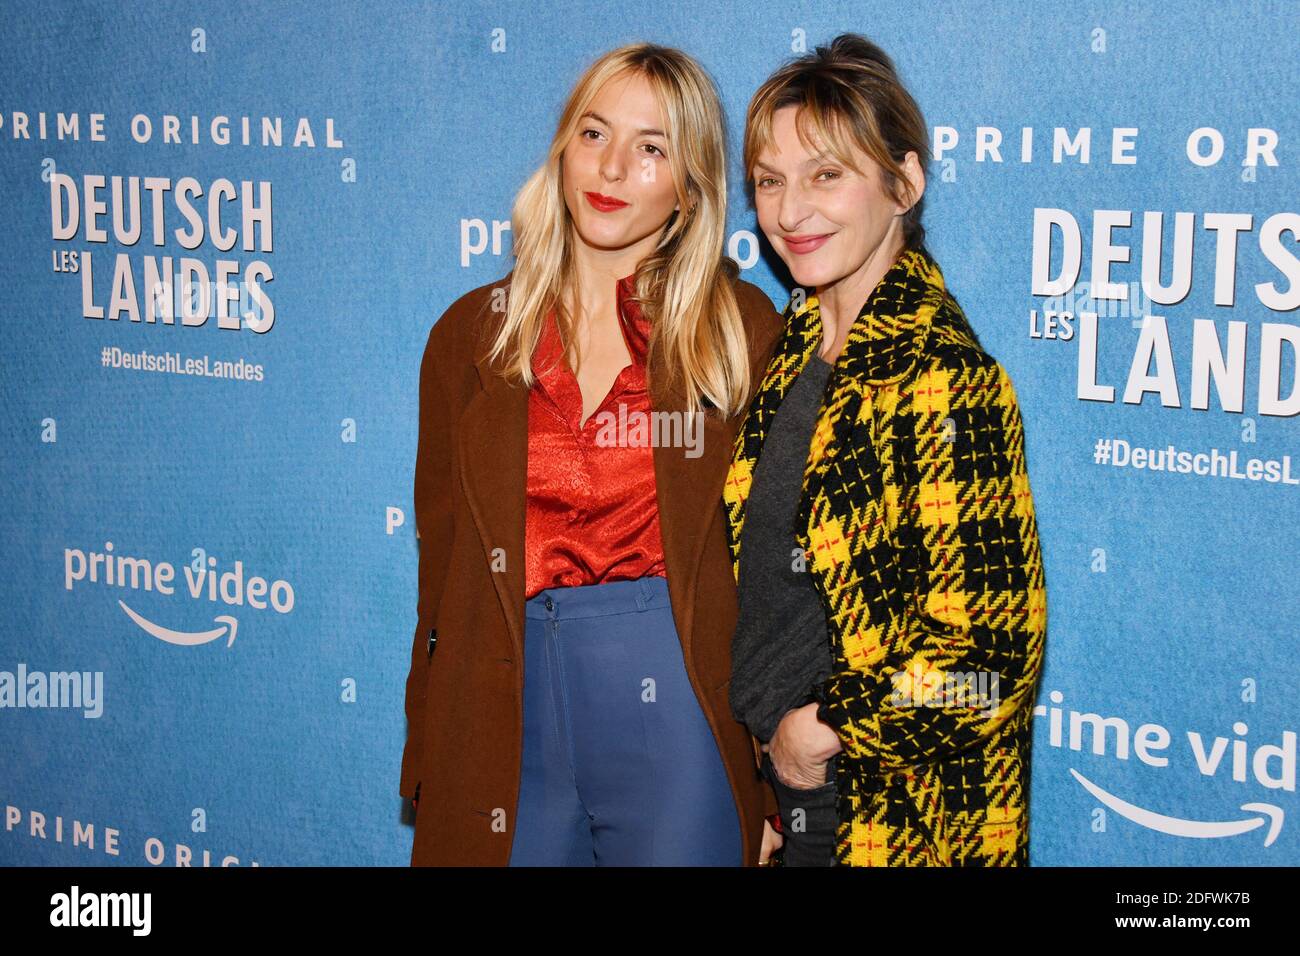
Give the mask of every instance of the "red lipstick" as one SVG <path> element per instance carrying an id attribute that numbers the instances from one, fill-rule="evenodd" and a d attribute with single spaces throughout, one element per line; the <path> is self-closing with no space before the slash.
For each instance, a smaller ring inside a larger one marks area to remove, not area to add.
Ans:
<path id="1" fill-rule="evenodd" d="M 594 192 L 585 192 L 584 194 L 590 204 L 599 211 L 606 212 L 611 212 L 629 205 L 626 202 Z"/>
<path id="2" fill-rule="evenodd" d="M 830 238 L 831 234 L 816 235 L 786 236 L 782 240 L 793 253 L 800 255 L 809 253 L 817 249 Z"/>

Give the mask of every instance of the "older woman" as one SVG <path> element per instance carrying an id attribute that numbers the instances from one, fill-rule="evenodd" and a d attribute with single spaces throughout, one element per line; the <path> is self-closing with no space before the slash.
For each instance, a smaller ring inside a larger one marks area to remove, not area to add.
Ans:
<path id="1" fill-rule="evenodd" d="M 779 69 L 757 92 L 748 111 L 744 152 L 761 228 L 800 286 L 785 312 L 786 325 L 737 440 L 724 496 L 741 609 L 733 643 L 730 701 L 734 713 L 763 744 L 765 771 L 777 794 L 785 865 L 1019 865 L 1027 863 L 1031 710 L 1045 642 L 1047 599 L 1016 392 L 1005 369 L 983 349 L 925 244 L 920 210 L 929 150 L 925 121 L 883 50 L 850 33 Z"/>

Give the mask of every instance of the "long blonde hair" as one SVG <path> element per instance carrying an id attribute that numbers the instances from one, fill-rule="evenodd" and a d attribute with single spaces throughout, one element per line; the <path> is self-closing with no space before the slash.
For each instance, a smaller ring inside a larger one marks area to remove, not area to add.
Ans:
<path id="1" fill-rule="evenodd" d="M 504 319 L 487 353 L 509 380 L 532 386 L 531 359 L 549 310 L 554 309 L 563 342 L 573 343 L 575 322 L 564 307 L 574 278 L 571 219 L 562 193 L 561 156 L 603 84 L 626 73 L 643 75 L 654 91 L 665 116 L 668 156 L 681 207 L 668 220 L 656 249 L 637 266 L 634 298 L 651 324 L 650 351 L 661 350 L 671 377 L 686 397 L 688 410 L 697 411 L 706 401 L 728 416 L 740 412 L 749 386 L 748 347 L 734 287 L 740 269 L 724 254 L 727 189 L 725 132 L 720 98 L 708 74 L 688 54 L 666 47 L 641 42 L 609 51 L 592 64 L 576 84 L 563 111 L 545 163 L 531 175 L 517 195 L 512 212 L 514 266 Z"/>

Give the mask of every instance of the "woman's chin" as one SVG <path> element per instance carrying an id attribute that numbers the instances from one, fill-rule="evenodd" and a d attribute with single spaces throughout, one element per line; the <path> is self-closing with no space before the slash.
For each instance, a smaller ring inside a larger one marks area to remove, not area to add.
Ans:
<path id="1" fill-rule="evenodd" d="M 815 268 L 801 262 L 787 263 L 792 277 L 798 285 L 806 289 L 812 289 L 827 283 L 827 270 Z"/>
<path id="2" fill-rule="evenodd" d="M 579 228 L 577 232 L 582 241 L 589 247 L 605 251 L 617 251 L 633 245 L 641 239 L 621 229 Z"/>

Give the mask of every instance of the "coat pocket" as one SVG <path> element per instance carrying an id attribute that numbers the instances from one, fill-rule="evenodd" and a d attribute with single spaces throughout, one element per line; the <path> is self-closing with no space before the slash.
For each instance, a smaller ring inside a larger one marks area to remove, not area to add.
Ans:
<path id="1" fill-rule="evenodd" d="M 951 866 L 953 861 L 948 821 L 942 784 L 937 767 L 931 764 L 917 766 L 895 775 L 893 788 L 905 825 L 908 865 L 925 866 Z"/>
<path id="2" fill-rule="evenodd" d="M 980 828 L 979 857 L 978 864 L 988 866 L 1014 866 L 1027 865 L 1028 816 L 1023 805 L 988 807 L 987 818 Z"/>

